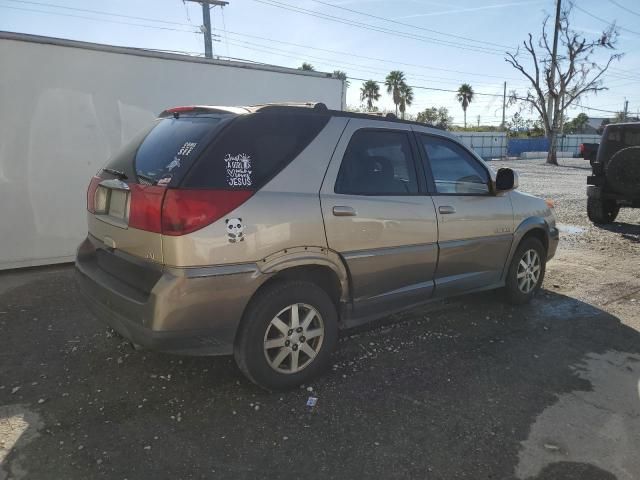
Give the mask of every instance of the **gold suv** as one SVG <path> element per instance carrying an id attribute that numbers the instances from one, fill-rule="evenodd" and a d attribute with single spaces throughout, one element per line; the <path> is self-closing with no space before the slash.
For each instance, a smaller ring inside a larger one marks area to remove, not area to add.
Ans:
<path id="1" fill-rule="evenodd" d="M 169 109 L 121 151 L 91 180 L 87 195 L 88 236 L 78 249 L 76 265 L 81 289 L 94 313 L 135 345 L 162 351 L 194 355 L 233 354 L 241 370 L 254 382 L 268 389 L 287 388 L 307 381 L 328 366 L 340 330 L 436 299 L 475 291 L 504 288 L 509 299 L 519 304 L 530 300 L 542 284 L 546 263 L 555 253 L 559 237 L 552 211 L 544 200 L 517 192 L 517 175 L 510 169 L 492 170 L 452 134 L 420 124 L 391 118 L 329 110 L 322 104 L 239 107 L 180 107 Z"/>

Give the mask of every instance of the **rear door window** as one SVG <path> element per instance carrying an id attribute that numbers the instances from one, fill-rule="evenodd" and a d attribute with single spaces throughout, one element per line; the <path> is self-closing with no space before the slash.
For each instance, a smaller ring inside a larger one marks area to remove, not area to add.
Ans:
<path id="1" fill-rule="evenodd" d="M 408 195 L 418 193 L 418 185 L 412 151 L 408 133 L 403 131 L 371 130 L 365 130 L 356 131 L 351 139 L 343 158 L 335 187 L 335 193 L 357 195 Z"/>
<path id="2" fill-rule="evenodd" d="M 329 116 L 315 113 L 279 113 L 259 112 L 251 114 L 239 116 L 226 128 L 220 134 L 203 153 L 184 180 L 182 186 L 188 188 L 235 189 L 258 189 L 272 178 L 302 152 L 324 127 L 329 120 Z"/>

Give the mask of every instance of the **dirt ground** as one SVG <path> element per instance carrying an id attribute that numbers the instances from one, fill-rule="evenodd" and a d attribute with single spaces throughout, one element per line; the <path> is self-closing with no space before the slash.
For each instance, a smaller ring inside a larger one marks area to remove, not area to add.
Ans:
<path id="1" fill-rule="evenodd" d="M 147 479 L 359 478 L 490 479 L 640 479 L 640 268 L 640 210 L 622 210 L 617 223 L 605 229 L 591 225 L 586 217 L 585 180 L 589 164 L 576 158 L 558 167 L 545 166 L 542 160 L 492 162 L 495 167 L 507 165 L 520 171 L 521 190 L 554 199 L 562 236 L 557 257 L 549 264 L 544 289 L 530 306 L 514 308 L 505 304 L 496 292 L 471 295 L 388 318 L 370 328 L 349 332 L 341 339 L 332 370 L 312 385 L 281 394 L 268 394 L 246 381 L 229 358 L 184 358 L 134 350 L 111 334 L 87 312 L 77 295 L 70 266 L 0 274 L 0 479 Z M 318 398 L 315 408 L 305 406 L 310 395 Z"/>

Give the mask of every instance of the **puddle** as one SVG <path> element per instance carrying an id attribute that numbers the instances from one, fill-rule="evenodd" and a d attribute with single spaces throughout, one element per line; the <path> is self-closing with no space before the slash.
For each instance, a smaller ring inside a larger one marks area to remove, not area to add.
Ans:
<path id="1" fill-rule="evenodd" d="M 557 224 L 557 227 L 560 232 L 565 234 L 572 235 L 579 235 L 584 233 L 585 232 L 585 228 L 573 225 L 561 224 Z"/>

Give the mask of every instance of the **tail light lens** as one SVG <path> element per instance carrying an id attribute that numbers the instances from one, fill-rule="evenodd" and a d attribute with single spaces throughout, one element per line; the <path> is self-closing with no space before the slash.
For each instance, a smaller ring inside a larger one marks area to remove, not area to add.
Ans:
<path id="1" fill-rule="evenodd" d="M 254 192 L 249 190 L 188 190 L 168 189 L 164 186 L 152 186 L 132 183 L 128 185 L 130 189 L 128 227 L 151 232 L 174 236 L 184 235 L 200 229 L 218 220 L 242 204 L 252 196 Z M 102 178 L 96 176 L 91 179 L 87 192 L 87 210 L 94 214 L 98 213 L 96 201 L 96 193 Z"/>
<path id="2" fill-rule="evenodd" d="M 95 206 L 95 198 L 97 189 L 99 184 L 102 180 L 100 177 L 94 176 L 91 180 L 87 190 L 87 210 L 91 213 L 96 213 Z"/>
<path id="3" fill-rule="evenodd" d="M 138 184 L 129 184 L 130 190 L 129 221 L 129 227 L 156 233 L 162 233 L 161 215 L 164 195 L 167 190 L 164 186 L 153 186 Z"/>
<path id="4" fill-rule="evenodd" d="M 242 204 L 253 195 L 253 191 L 243 190 L 185 190 L 167 189 L 162 210 L 162 234 L 176 236 L 187 234 L 202 228 L 219 219 Z"/>
<path id="5" fill-rule="evenodd" d="M 584 144 L 580 144 L 579 147 L 579 152 L 582 154 L 584 154 L 585 148 Z"/>

